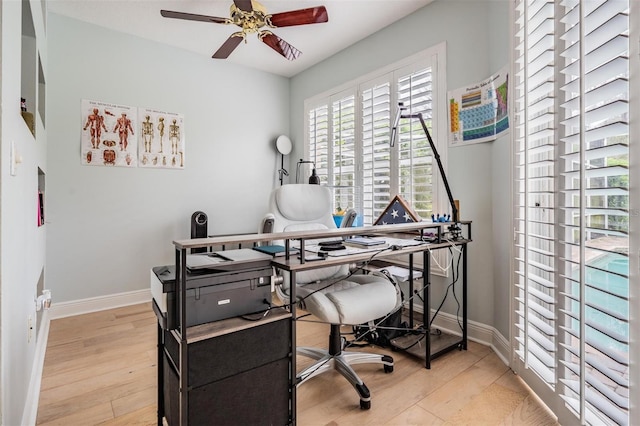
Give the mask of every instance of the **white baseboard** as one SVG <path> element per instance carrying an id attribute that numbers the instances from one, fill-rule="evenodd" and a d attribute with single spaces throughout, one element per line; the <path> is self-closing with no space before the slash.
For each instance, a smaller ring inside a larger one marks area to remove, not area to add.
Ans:
<path id="1" fill-rule="evenodd" d="M 142 303 L 149 302 L 152 298 L 150 288 L 141 290 L 83 299 L 73 301 L 56 303 L 52 302 L 49 314 L 51 320 L 71 316 L 94 312 Z"/>
<path id="2" fill-rule="evenodd" d="M 509 360 L 511 360 L 511 348 L 510 341 L 501 334 L 497 330 L 493 329 L 494 331 L 494 336 L 493 343 L 491 347 L 494 351 L 501 359 L 505 364 L 511 368 L 512 366 Z"/>
<path id="3" fill-rule="evenodd" d="M 35 352 L 31 375 L 25 403 L 25 407 L 23 412 L 21 424 L 29 426 L 36 424 L 42 375 L 46 351 L 50 321 L 49 312 L 45 310 L 42 312 L 42 316 L 37 336 Z"/>

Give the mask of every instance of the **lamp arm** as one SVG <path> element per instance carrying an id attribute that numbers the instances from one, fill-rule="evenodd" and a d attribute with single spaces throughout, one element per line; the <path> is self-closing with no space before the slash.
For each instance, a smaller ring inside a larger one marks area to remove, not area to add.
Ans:
<path id="1" fill-rule="evenodd" d="M 401 118 L 417 118 L 420 122 L 425 133 L 437 163 L 448 197 L 451 206 L 452 212 L 452 220 L 454 223 L 458 222 L 458 210 L 456 207 L 446 175 L 441 161 L 440 156 L 437 150 L 423 118 L 422 113 L 414 113 L 416 114 L 401 115 Z"/>
<path id="2" fill-rule="evenodd" d="M 288 171 L 284 168 L 284 154 L 281 154 L 281 167 L 279 171 L 278 169 L 280 184 L 281 186 L 283 183 L 283 177 L 289 175 Z"/>

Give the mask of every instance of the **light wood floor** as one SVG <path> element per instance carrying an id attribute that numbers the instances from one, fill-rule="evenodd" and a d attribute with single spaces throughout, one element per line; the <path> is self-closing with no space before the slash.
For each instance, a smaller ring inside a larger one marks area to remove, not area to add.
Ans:
<path id="1" fill-rule="evenodd" d="M 470 342 L 468 351 L 454 351 L 433 361 L 431 370 L 426 370 L 420 360 L 404 353 L 371 348 L 366 351 L 385 352 L 394 357 L 395 366 L 393 374 L 385 374 L 379 366 L 359 365 L 355 367 L 372 393 L 372 408 L 367 411 L 360 410 L 358 396 L 351 386 L 334 372 L 321 375 L 303 384 L 298 391 L 298 425 L 557 425 L 556 420 L 537 399 L 488 347 Z M 51 321 L 43 374 L 37 421 L 37 425 L 156 425 L 156 320 L 149 303 Z M 297 330 L 299 345 L 325 347 L 328 340 L 328 325 L 299 321 Z M 300 368 L 306 363 L 305 358 L 298 357 Z"/>

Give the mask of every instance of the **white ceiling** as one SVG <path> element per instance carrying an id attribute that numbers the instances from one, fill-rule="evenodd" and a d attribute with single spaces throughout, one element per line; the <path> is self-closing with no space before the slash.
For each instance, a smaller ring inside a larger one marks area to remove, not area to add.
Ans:
<path id="1" fill-rule="evenodd" d="M 274 29 L 274 33 L 301 51 L 302 55 L 294 61 L 289 61 L 258 40 L 255 34 L 249 34 L 246 44 L 241 44 L 226 60 L 231 62 L 290 77 L 308 68 L 424 6 L 433 0 L 301 0 L 277 1 L 263 0 L 262 4 L 270 14 L 323 5 L 327 8 L 329 21 L 325 23 Z M 238 27 L 231 25 L 163 18 L 160 14 L 161 9 L 227 18 L 233 0 L 47 0 L 49 11 L 115 30 L 188 50 L 210 58 L 218 48 Z"/>

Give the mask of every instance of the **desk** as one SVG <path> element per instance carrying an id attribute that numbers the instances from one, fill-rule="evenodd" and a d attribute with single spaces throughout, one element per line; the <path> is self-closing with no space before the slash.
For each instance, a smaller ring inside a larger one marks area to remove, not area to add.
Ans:
<path id="1" fill-rule="evenodd" d="M 468 287 L 467 274 L 467 258 L 466 253 L 467 245 L 470 241 L 471 223 L 466 221 L 467 237 L 451 242 L 438 242 L 407 246 L 397 250 L 369 251 L 341 256 L 328 256 L 325 260 L 309 262 L 295 258 L 275 258 L 271 265 L 277 268 L 286 271 L 290 274 L 291 283 L 295 283 L 296 273 L 331 266 L 337 266 L 352 263 L 367 263 L 375 252 L 375 259 L 379 260 L 400 255 L 409 255 L 409 293 L 414 294 L 413 281 L 414 255 L 422 253 L 423 269 L 424 302 L 423 313 L 423 323 L 425 327 L 425 334 L 430 337 L 425 340 L 424 354 L 419 346 L 412 346 L 411 345 L 419 335 L 408 336 L 398 339 L 396 348 L 411 347 L 407 352 L 425 359 L 425 368 L 430 369 L 432 360 L 445 353 L 457 348 L 467 350 L 467 291 Z M 454 245 L 461 249 L 462 273 L 462 336 L 460 337 L 444 333 L 437 340 L 437 344 L 432 347 L 430 319 L 431 262 L 430 251 L 446 249 Z M 412 327 L 414 310 L 413 298 L 410 298 L 409 305 L 410 326 Z M 295 301 L 295 287 L 291 298 Z M 414 236 L 408 233 L 407 238 L 411 238 Z M 389 225 L 384 228 L 393 227 L 398 225 Z M 304 238 L 300 245 L 304 247 Z M 373 227 L 374 231 L 380 227 Z M 382 232 L 375 235 L 383 235 Z"/>
<path id="2" fill-rule="evenodd" d="M 290 291 L 290 300 L 296 300 L 296 273 L 330 266 L 354 263 L 365 263 L 370 260 L 372 252 L 356 253 L 345 256 L 329 257 L 321 261 L 305 261 L 304 246 L 307 241 L 318 239 L 334 239 L 356 235 L 376 236 L 394 234 L 425 237 L 425 232 L 431 232 L 435 237 L 435 242 L 426 244 L 406 247 L 399 250 L 387 250 L 377 254 L 375 259 L 383 259 L 403 254 L 409 255 L 410 269 L 410 282 L 413 283 L 413 255 L 422 253 L 424 266 L 423 281 L 425 288 L 425 304 L 423 316 L 427 337 L 430 331 L 429 321 L 430 265 L 429 251 L 447 248 L 453 244 L 460 247 L 463 264 L 463 334 L 461 338 L 432 354 L 430 340 L 425 338 L 425 367 L 430 369 L 430 363 L 433 358 L 454 348 L 467 349 L 467 273 L 466 246 L 471 240 L 471 222 L 459 222 L 466 230 L 466 234 L 452 242 L 446 242 L 444 237 L 450 223 L 438 223 L 424 222 L 366 227 L 332 229 L 312 231 L 300 231 L 266 234 L 248 234 L 174 241 L 176 272 L 176 296 L 175 300 L 177 316 L 175 338 L 178 343 L 177 354 L 177 361 L 179 397 L 179 425 L 188 425 L 189 389 L 188 373 L 189 369 L 189 327 L 183 327 L 187 323 L 186 280 L 187 275 L 186 258 L 189 249 L 224 245 L 251 244 L 278 240 L 283 241 L 287 249 L 291 247 L 291 241 L 298 240 L 302 255 L 300 259 L 288 256 L 273 258 L 272 266 L 289 273 L 292 285 Z M 296 425 L 296 356 L 289 356 L 289 424 Z M 291 323 L 289 329 L 289 345 L 294 349 L 296 340 L 296 305 L 288 306 L 290 315 L 288 319 Z M 158 418 L 160 422 L 164 413 L 159 390 Z"/>

